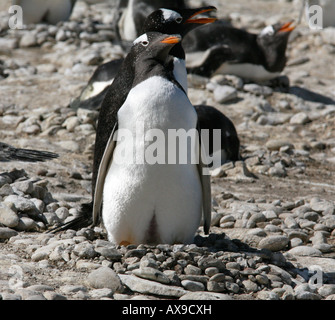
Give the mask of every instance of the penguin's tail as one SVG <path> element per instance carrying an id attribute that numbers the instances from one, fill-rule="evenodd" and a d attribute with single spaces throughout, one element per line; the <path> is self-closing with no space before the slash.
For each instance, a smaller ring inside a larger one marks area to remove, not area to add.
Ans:
<path id="1" fill-rule="evenodd" d="M 58 232 L 63 231 L 70 229 L 74 230 L 78 230 L 82 228 L 89 227 L 91 226 L 93 222 L 92 215 L 93 206 L 93 202 L 89 202 L 91 203 L 82 203 L 78 214 L 75 218 L 70 221 L 66 222 L 66 223 L 51 229 L 46 232 L 49 233 L 53 233 L 53 234 Z"/>

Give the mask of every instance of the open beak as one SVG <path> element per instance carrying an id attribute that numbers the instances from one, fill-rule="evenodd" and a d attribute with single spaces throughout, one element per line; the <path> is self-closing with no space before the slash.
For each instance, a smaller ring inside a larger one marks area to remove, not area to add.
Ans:
<path id="1" fill-rule="evenodd" d="M 176 36 L 171 36 L 167 37 L 160 42 L 163 43 L 172 44 L 176 44 L 180 42 L 181 42 L 182 38 L 178 35 L 174 35 Z"/>
<path id="2" fill-rule="evenodd" d="M 297 26 L 292 26 L 293 22 L 294 21 L 290 21 L 290 22 L 283 24 L 279 30 L 279 32 L 289 32 L 293 31 L 296 27 Z"/>
<path id="3" fill-rule="evenodd" d="M 213 6 L 208 6 L 210 7 L 205 7 L 196 12 L 187 19 L 184 23 L 192 23 L 203 24 L 212 23 L 216 21 L 218 19 L 214 18 L 206 18 L 208 17 L 200 18 L 194 18 L 197 16 L 203 13 L 215 11 L 218 10 Z"/>

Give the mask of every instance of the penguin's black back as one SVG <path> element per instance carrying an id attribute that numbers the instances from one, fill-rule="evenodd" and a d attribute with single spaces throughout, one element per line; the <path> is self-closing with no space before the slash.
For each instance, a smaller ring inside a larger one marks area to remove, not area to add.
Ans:
<path id="1" fill-rule="evenodd" d="M 213 150 L 213 129 L 221 129 L 221 149 L 225 150 L 227 154 L 227 159 L 231 161 L 235 161 L 240 160 L 240 154 L 239 150 L 240 146 L 240 143 L 237 132 L 234 125 L 232 121 L 221 112 L 215 108 L 211 106 L 203 105 L 195 105 L 194 107 L 197 113 L 199 129 L 209 129 L 209 155 L 218 150 Z"/>
<path id="2" fill-rule="evenodd" d="M 183 41 L 183 46 L 186 53 L 189 53 L 199 51 L 205 51 L 210 48 L 220 45 L 228 46 L 231 52 L 228 59 L 231 60 L 246 63 L 261 64 L 265 59 L 264 54 L 260 49 L 257 42 L 257 35 L 248 32 L 242 29 L 235 28 L 228 25 L 225 21 L 219 20 L 203 28 L 197 29 L 187 35 L 186 36 Z"/>
<path id="3" fill-rule="evenodd" d="M 120 67 L 119 71 L 112 84 L 109 86 L 101 106 L 101 109 L 99 113 L 95 145 L 93 166 L 92 185 L 92 194 L 94 194 L 96 180 L 100 163 L 107 143 L 117 119 L 117 113 L 118 111 L 125 101 L 132 86 L 134 78 L 134 68 L 131 61 L 134 57 L 129 53 Z"/>
<path id="4" fill-rule="evenodd" d="M 89 81 L 89 83 L 97 82 L 102 81 L 109 81 L 115 77 L 119 70 L 121 66 L 124 59 L 120 58 L 121 59 L 116 59 L 103 64 L 98 67 L 94 72 Z"/>

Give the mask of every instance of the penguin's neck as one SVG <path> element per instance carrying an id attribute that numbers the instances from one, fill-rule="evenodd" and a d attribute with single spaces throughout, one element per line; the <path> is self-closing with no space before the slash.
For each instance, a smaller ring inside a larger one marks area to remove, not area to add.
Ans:
<path id="1" fill-rule="evenodd" d="M 185 60 L 185 52 L 181 44 L 182 43 L 179 43 L 177 44 L 171 49 L 170 54 L 171 55 L 179 59 L 181 59 Z"/>
<path id="2" fill-rule="evenodd" d="M 174 75 L 174 57 L 170 56 L 167 62 L 164 65 L 162 62 L 155 59 L 151 58 L 146 59 L 137 64 L 135 68 L 135 76 L 132 87 L 133 88 L 140 83 L 151 77 L 158 76 L 167 79 L 172 82 L 176 84 L 180 89 L 186 93 L 184 88 L 182 86 L 176 79 Z"/>

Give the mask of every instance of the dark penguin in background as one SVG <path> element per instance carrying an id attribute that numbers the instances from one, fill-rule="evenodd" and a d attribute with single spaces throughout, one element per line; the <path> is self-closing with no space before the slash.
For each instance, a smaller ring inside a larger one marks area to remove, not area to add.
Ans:
<path id="1" fill-rule="evenodd" d="M 283 70 L 286 64 L 286 58 L 285 53 L 287 46 L 289 35 L 294 29 L 292 22 L 281 24 L 280 23 L 268 26 L 262 30 L 259 34 L 250 33 L 244 30 L 228 26 L 221 21 L 217 21 L 205 29 L 200 29 L 186 36 L 183 43 L 186 52 L 187 66 L 188 72 L 197 74 L 202 76 L 209 77 L 215 74 L 231 74 L 254 81 L 265 81 L 278 77 Z"/>
<path id="2" fill-rule="evenodd" d="M 148 31 L 143 31 L 142 27 L 148 15 L 154 11 L 160 8 L 172 8 L 185 9 L 186 7 L 184 0 L 130 0 L 126 1 L 124 0 L 120 0 L 118 4 L 118 11 L 116 20 L 117 22 L 115 27 L 116 33 L 121 41 L 132 41 L 142 34 Z"/>
<path id="3" fill-rule="evenodd" d="M 194 105 L 198 116 L 198 122 L 200 129 L 209 129 L 208 144 L 204 146 L 208 148 L 206 155 L 212 157 L 213 157 L 213 166 L 209 165 L 210 170 L 215 168 L 215 164 L 219 166 L 228 161 L 236 161 L 241 160 L 240 149 L 240 143 L 237 132 L 234 125 L 232 121 L 221 112 L 215 108 L 211 106 L 205 105 Z M 220 130 L 220 135 L 221 145 L 215 145 L 214 140 L 214 130 L 216 129 Z"/>
<path id="4" fill-rule="evenodd" d="M 58 157 L 58 154 L 52 153 L 53 152 L 44 151 L 29 149 L 16 148 L 10 145 L 0 142 L 0 162 L 18 161 L 29 162 L 40 162 L 56 158 Z"/>
<path id="5" fill-rule="evenodd" d="M 151 13 L 145 20 L 142 25 L 142 30 L 141 34 L 148 32 L 158 32 L 170 34 L 179 34 L 184 37 L 190 31 L 202 25 L 214 22 L 217 19 L 211 18 L 197 18 L 198 15 L 206 12 L 215 11 L 215 7 L 210 6 L 194 9 L 175 9 L 173 10 L 162 8 Z M 79 108 L 98 109 L 101 105 L 109 86 L 113 81 L 121 66 L 123 59 L 116 59 L 101 65 L 97 68 L 78 98 L 71 103 L 72 108 Z M 185 67 L 185 54 L 181 44 L 177 44 L 172 50 L 171 54 L 175 56 L 176 72 L 180 69 L 182 74 L 176 76 L 181 83 L 185 90 L 187 90 L 187 75 Z"/>

